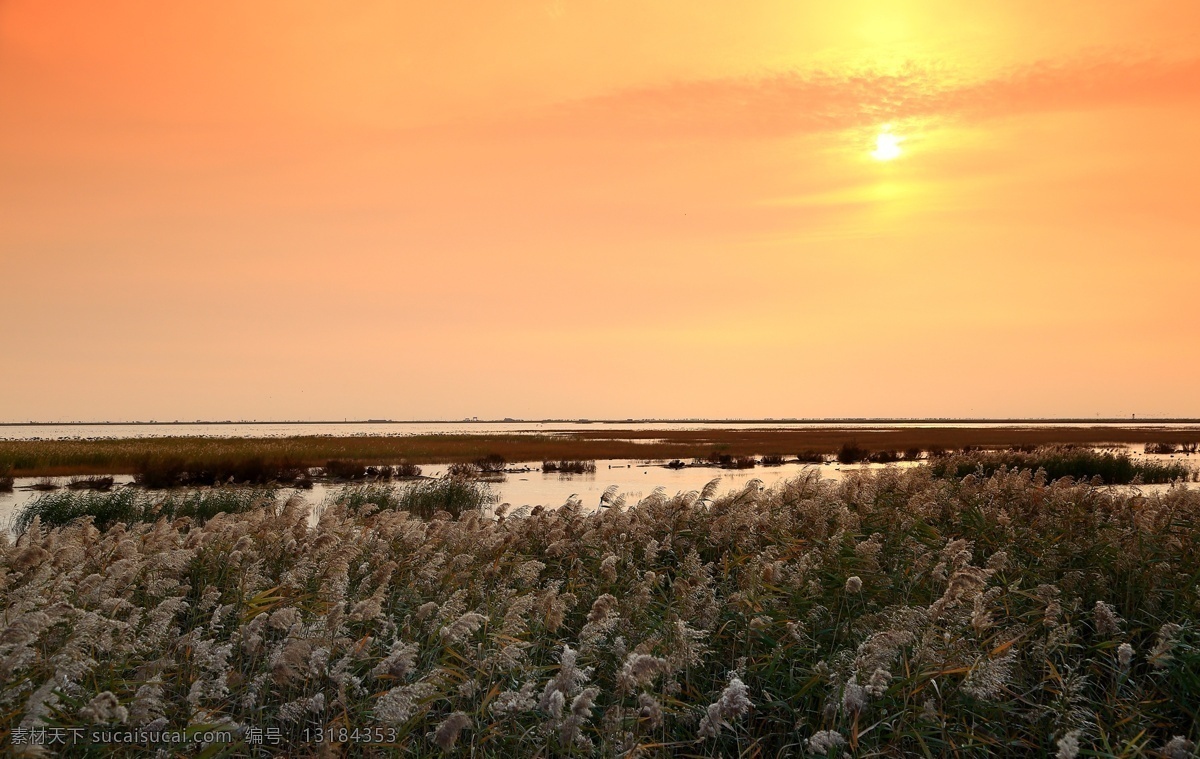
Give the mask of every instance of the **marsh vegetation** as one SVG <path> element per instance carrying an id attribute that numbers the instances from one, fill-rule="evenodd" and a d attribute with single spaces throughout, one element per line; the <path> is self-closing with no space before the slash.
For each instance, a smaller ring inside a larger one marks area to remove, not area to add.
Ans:
<path id="1" fill-rule="evenodd" d="M 272 488 L 234 488 L 230 487 L 181 492 L 156 492 L 124 487 L 113 492 L 64 490 L 43 495 L 31 502 L 18 514 L 13 526 L 17 533 L 23 532 L 36 520 L 47 527 L 65 525 L 83 517 L 102 530 L 118 524 L 129 526 L 142 522 L 182 518 L 203 521 L 219 513 L 237 514 L 256 508 L 273 506 L 280 492 Z"/>
<path id="2" fill-rule="evenodd" d="M 1179 453 L 1187 455 L 1195 454 L 1200 446 L 1198 443 L 1193 441 L 1178 444 L 1170 442 L 1161 442 L 1147 443 L 1144 448 L 1145 453 L 1150 454 L 1169 455 Z"/>
<path id="3" fill-rule="evenodd" d="M 78 476 L 71 478 L 67 485 L 68 489 L 73 490 L 85 490 L 106 491 L 111 490 L 115 479 L 111 476 Z"/>
<path id="4" fill-rule="evenodd" d="M 349 486 L 323 505 L 314 524 L 303 501 L 252 489 L 226 503 L 181 500 L 147 515 L 144 504 L 171 494 L 66 492 L 47 495 L 15 543 L 0 537 L 2 731 L 41 725 L 226 726 L 242 737 L 247 726 L 280 730 L 288 754 L 317 753 L 304 739 L 306 729 L 378 726 L 396 730 L 391 746 L 353 746 L 360 755 L 586 756 L 1005 755 L 1183 756 L 1197 738 L 1200 668 L 1197 633 L 1200 493 L 1181 486 L 1147 495 L 997 466 L 991 474 L 936 472 L 933 467 L 853 471 L 839 483 L 808 476 L 718 495 L 715 485 L 671 497 L 659 490 L 635 505 L 587 511 L 574 501 L 556 510 L 468 505 L 444 489 L 487 484 L 460 479 Z M 65 504 L 120 497 L 132 499 L 120 518 L 66 520 Z"/>
<path id="5" fill-rule="evenodd" d="M 542 473 L 575 474 L 590 474 L 596 472 L 596 465 L 594 461 L 562 460 L 557 461 L 546 461 L 542 463 Z"/>
<path id="6" fill-rule="evenodd" d="M 1149 484 L 1197 480 L 1197 470 L 1181 461 L 1136 460 L 1126 451 L 1100 450 L 1075 446 L 1047 446 L 1029 450 L 969 451 L 952 454 L 946 453 L 934 455 L 929 464 L 933 474 L 942 477 L 960 477 L 973 473 L 989 476 L 999 469 L 1021 469 L 1042 470 L 1050 480 L 1067 477 L 1078 479 L 1098 478 L 1097 484 Z"/>
<path id="7" fill-rule="evenodd" d="M 1097 428 L 939 427 L 933 428 L 855 429 L 814 428 L 802 429 L 597 430 L 538 434 L 418 435 L 398 437 L 160 438 L 76 440 L 0 440 L 0 476 L 39 476 L 141 474 L 149 480 L 170 481 L 185 473 L 198 480 L 249 482 L 284 481 L 302 471 L 337 461 L 361 467 L 458 463 L 484 464 L 490 455 L 510 462 L 579 461 L 614 459 L 661 460 L 709 460 L 715 457 L 792 456 L 818 464 L 843 450 L 870 453 L 890 452 L 911 461 L 923 451 L 957 451 L 969 446 L 985 449 L 1055 445 L 1097 446 L 1102 444 L 1195 446 L 1196 429 Z"/>

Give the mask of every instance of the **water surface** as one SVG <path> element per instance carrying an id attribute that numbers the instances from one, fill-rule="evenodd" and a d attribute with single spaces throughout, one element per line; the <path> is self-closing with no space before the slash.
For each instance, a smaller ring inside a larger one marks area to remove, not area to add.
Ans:
<path id="1" fill-rule="evenodd" d="M 586 507 L 596 507 L 606 489 L 614 485 L 629 506 L 661 487 L 669 495 L 703 488 L 711 480 L 719 478 L 718 493 L 722 494 L 742 488 L 749 480 L 758 479 L 767 487 L 814 469 L 825 479 L 841 479 L 847 472 L 897 467 L 921 466 L 920 462 L 900 462 L 893 464 L 842 465 L 834 463 L 819 465 L 792 462 L 774 467 L 759 466 L 751 469 L 723 469 L 712 467 L 667 468 L 662 461 L 618 459 L 596 461 L 597 471 L 592 474 L 546 474 L 540 471 L 541 461 L 510 464 L 510 469 L 527 469 L 531 471 L 509 471 L 502 481 L 489 483 L 501 503 L 508 503 L 514 508 L 533 506 L 559 507 L 574 496 Z M 6 529 L 22 506 L 42 494 L 30 488 L 41 478 L 18 478 L 14 492 L 0 493 L 0 529 Z M 297 490 L 315 509 L 333 491 L 346 485 L 316 483 L 311 490 Z M 1122 446 L 1136 459 L 1167 461 L 1175 459 L 1190 461 L 1197 457 L 1180 455 L 1143 454 L 1141 445 Z M 423 476 L 437 477 L 446 474 L 446 465 L 422 465 Z M 114 487 L 126 486 L 134 480 L 130 475 L 114 475 Z M 1140 486 L 1144 492 L 1153 492 L 1171 487 L 1165 484 Z M 50 478 L 64 487 L 70 477 Z"/>
<path id="2" fill-rule="evenodd" d="M 0 424 L 0 440 L 114 439 L 167 437 L 264 438 L 303 436 L 407 436 L 437 434 L 456 435 L 537 434 L 559 432 L 603 432 L 616 430 L 645 431 L 747 430 L 752 429 L 787 430 L 852 428 L 863 431 L 883 431 L 891 429 L 968 428 L 976 429 L 1001 428 L 1107 427 L 1125 429 L 1200 429 L 1196 422 L 1076 421 L 976 421 L 932 420 L 884 422 L 865 420 L 860 422 L 844 420 L 817 421 L 762 420 L 721 422 L 715 421 L 513 421 L 499 422 L 374 422 L 266 423 L 254 422 L 119 424 Z"/>
<path id="3" fill-rule="evenodd" d="M 766 486 L 803 474 L 806 470 L 815 469 L 825 478 L 838 479 L 850 470 L 877 469 L 886 466 L 915 466 L 911 463 L 844 466 L 835 464 L 815 465 L 794 462 L 775 467 L 756 467 L 752 469 L 724 469 L 705 467 L 668 468 L 661 463 L 630 460 L 598 461 L 595 474 L 546 474 L 540 471 L 540 462 L 528 462 L 511 465 L 510 469 L 528 468 L 532 471 L 507 473 L 502 481 L 488 483 L 501 503 L 508 503 L 514 508 L 534 506 L 558 507 L 575 497 L 586 507 L 596 507 L 606 489 L 614 485 L 629 506 L 661 487 L 668 495 L 702 489 L 712 480 L 719 479 L 718 494 L 740 489 L 752 479 L 758 479 Z M 14 492 L 0 494 L 0 526 L 8 527 L 18 511 L 41 494 L 30 487 L 41 478 L 18 478 Z M 321 504 L 331 492 L 343 488 L 344 484 L 315 483 L 312 489 L 295 491 L 315 507 Z M 436 477 L 446 474 L 446 465 L 422 466 L 423 475 Z M 114 475 L 114 489 L 132 483 L 133 477 L 126 475 Z M 64 487 L 71 478 L 51 478 Z"/>

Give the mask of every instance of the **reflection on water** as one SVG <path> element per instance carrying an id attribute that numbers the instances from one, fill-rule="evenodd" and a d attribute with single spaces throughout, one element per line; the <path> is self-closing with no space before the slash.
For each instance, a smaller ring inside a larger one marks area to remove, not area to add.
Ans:
<path id="1" fill-rule="evenodd" d="M 596 507 L 606 489 L 614 485 L 630 506 L 660 487 L 669 495 L 703 488 L 711 480 L 720 478 L 719 494 L 739 489 L 752 479 L 759 479 L 767 486 L 803 473 L 806 469 L 817 468 L 825 479 L 838 479 L 848 470 L 884 468 L 875 464 L 860 466 L 785 464 L 781 466 L 734 470 L 705 467 L 668 468 L 659 463 L 628 460 L 598 461 L 595 474 L 542 474 L 539 461 L 511 465 L 510 469 L 527 469 L 531 471 L 508 473 L 502 481 L 489 483 L 499 500 L 514 507 L 540 505 L 557 508 L 574 496 L 586 507 Z M 18 478 L 15 492 L 0 494 L 0 525 L 8 527 L 16 513 L 28 502 L 41 494 L 29 489 L 39 478 Z M 315 483 L 313 489 L 295 491 L 315 507 L 320 505 L 330 492 L 345 486 L 340 484 Z M 446 465 L 423 466 L 425 475 L 436 477 L 446 474 Z M 114 476 L 114 489 L 132 482 L 131 476 Z M 58 484 L 65 485 L 70 478 L 58 478 Z M 901 463 L 889 466 L 915 466 Z"/>
<path id="2" fill-rule="evenodd" d="M 701 489 L 713 479 L 720 478 L 718 493 L 723 494 L 742 488 L 752 479 L 761 480 L 768 488 L 783 479 L 792 478 L 814 469 L 825 479 L 840 479 L 849 471 L 875 470 L 890 467 L 902 468 L 922 465 L 911 461 L 889 464 L 841 465 L 835 464 L 816 465 L 793 462 L 773 467 L 757 467 L 750 469 L 723 469 L 704 467 L 667 468 L 663 463 L 631 460 L 596 461 L 597 471 L 593 474 L 545 474 L 540 471 L 540 462 L 527 462 L 510 465 L 510 471 L 503 480 L 489 484 L 499 497 L 499 503 L 508 503 L 514 508 L 539 505 L 556 508 L 574 497 L 586 508 L 597 507 L 605 490 L 614 485 L 627 504 L 631 505 L 662 487 L 667 495 Z M 0 529 L 7 529 L 18 511 L 41 493 L 29 489 L 39 478 L 18 478 L 15 492 L 0 493 Z M 295 490 L 316 509 L 330 493 L 345 485 L 318 483 L 309 491 Z M 1140 447 L 1129 446 L 1130 453 L 1139 459 L 1171 460 L 1174 456 L 1141 453 Z M 446 473 L 446 465 L 427 465 L 422 467 L 426 476 L 438 477 Z M 1168 489 L 1171 484 L 1139 486 L 1142 492 L 1156 492 Z M 131 476 L 116 475 L 113 488 L 121 487 L 133 481 Z M 65 485 L 70 478 L 57 478 L 58 485 Z M 1120 488 L 1131 488 L 1136 486 L 1116 486 Z"/>

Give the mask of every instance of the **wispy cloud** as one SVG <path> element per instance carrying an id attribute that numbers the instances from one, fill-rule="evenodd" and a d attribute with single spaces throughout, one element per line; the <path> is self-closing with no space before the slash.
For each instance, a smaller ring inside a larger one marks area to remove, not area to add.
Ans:
<path id="1" fill-rule="evenodd" d="M 839 130 L 913 118 L 978 120 L 1034 112 L 1093 109 L 1120 104 L 1200 101 L 1200 58 L 1174 61 L 1124 58 L 1040 62 L 987 78 L 964 82 L 935 69 L 910 66 L 900 72 L 888 74 L 867 71 L 854 73 L 792 72 L 760 77 L 675 82 L 562 104 L 546 116 L 543 126 L 553 129 L 614 132 L 620 134 L 768 137 Z"/>

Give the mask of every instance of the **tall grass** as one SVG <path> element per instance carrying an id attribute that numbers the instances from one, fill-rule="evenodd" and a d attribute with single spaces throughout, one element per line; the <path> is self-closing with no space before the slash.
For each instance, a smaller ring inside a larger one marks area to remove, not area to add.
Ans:
<path id="1" fill-rule="evenodd" d="M 870 455 L 870 451 L 862 447 L 855 441 L 848 441 L 837 451 L 837 461 L 842 464 L 851 464 L 866 461 Z"/>
<path id="2" fill-rule="evenodd" d="M 255 454 L 242 457 L 227 456 L 209 460 L 167 456 L 145 456 L 137 463 L 134 480 L 137 484 L 154 489 L 209 486 L 221 484 L 248 484 L 291 483 L 307 476 L 306 468 L 293 459 L 269 459 Z"/>
<path id="3" fill-rule="evenodd" d="M 278 492 L 272 489 L 238 488 L 220 488 L 183 494 L 173 493 L 165 495 L 127 487 L 111 492 L 91 490 L 76 491 L 68 490 L 46 494 L 30 502 L 18 514 L 12 527 L 19 533 L 25 532 L 36 517 L 45 527 L 62 526 L 80 518 L 90 517 L 97 528 L 106 529 L 118 523 L 128 525 L 164 518 L 171 519 L 183 517 L 204 521 L 220 513 L 237 513 L 272 506 L 276 503 Z"/>
<path id="4" fill-rule="evenodd" d="M 423 474 L 420 466 L 406 462 L 401 462 L 393 467 L 394 473 L 396 477 L 409 479 L 419 477 Z"/>
<path id="5" fill-rule="evenodd" d="M 475 463 L 482 473 L 487 474 L 495 474 L 503 472 L 507 463 L 505 458 L 501 455 L 493 453 L 487 455 L 478 459 Z"/>
<path id="6" fill-rule="evenodd" d="M 326 506 L 339 505 L 355 513 L 361 512 L 369 506 L 374 510 L 386 509 L 407 511 L 419 517 L 428 519 L 440 512 L 444 512 L 455 518 L 468 511 L 488 508 L 497 502 L 497 498 L 487 482 L 449 476 L 440 478 L 420 480 L 403 484 L 370 484 L 345 487 L 327 497 Z"/>
<path id="7" fill-rule="evenodd" d="M 389 481 L 395 478 L 408 479 L 420 477 L 422 472 L 421 467 L 405 462 L 395 465 L 367 465 L 358 461 L 329 460 L 322 469 L 320 473 L 329 479 L 336 481 L 360 481 L 383 482 Z"/>
<path id="8" fill-rule="evenodd" d="M 332 505 L 342 506 L 354 513 L 358 513 L 364 510 L 395 509 L 400 504 L 397 489 L 393 484 L 374 484 L 349 485 L 328 493 L 322 508 L 327 508 Z"/>
<path id="9" fill-rule="evenodd" d="M 713 453 L 707 459 L 708 463 L 717 465 L 721 468 L 732 469 L 737 469 L 754 468 L 758 462 L 753 456 L 735 456 L 731 454 Z"/>
<path id="10" fill-rule="evenodd" d="M 476 481 L 453 477 L 421 480 L 402 487 L 399 491 L 397 509 L 404 510 L 424 518 L 431 518 L 440 512 L 448 513 L 451 517 L 456 518 L 469 511 L 488 508 L 497 502 L 496 495 L 486 482 Z"/>
<path id="11" fill-rule="evenodd" d="M 1200 443 L 1192 441 L 1190 442 L 1177 443 L 1169 442 L 1152 442 L 1145 445 L 1144 452 L 1148 454 L 1169 454 L 1182 453 L 1188 455 L 1196 453 L 1200 447 Z"/>
<path id="12" fill-rule="evenodd" d="M 542 473 L 579 474 L 596 473 L 596 465 L 594 461 L 569 460 L 560 460 L 558 461 L 545 461 L 542 465 Z"/>
<path id="13" fill-rule="evenodd" d="M 0 730 L 6 742 L 16 729 L 103 723 L 181 729 L 189 725 L 227 726 L 236 743 L 207 749 L 212 754 L 412 756 L 817 756 L 1188 756 L 1200 734 L 1200 551 L 1200 491 L 1179 487 L 1148 495 L 1047 478 L 1030 470 L 938 478 L 927 467 L 851 473 L 838 483 L 809 474 L 764 490 L 759 483 L 719 496 L 714 486 L 669 498 L 659 490 L 631 508 L 532 510 L 492 519 L 475 509 L 421 519 L 394 500 L 426 492 L 401 488 L 329 505 L 314 526 L 302 501 L 199 520 L 120 523 L 103 532 L 81 523 L 53 529 L 31 524 L 16 544 L 0 539 Z M 379 727 L 387 745 L 305 745 L 305 730 Z M 246 742 L 248 727 L 279 732 L 281 744 L 256 746 Z M 146 756 L 146 746 L 112 745 L 107 755 Z M 472 483 L 436 480 L 428 488 Z"/>
<path id="14" fill-rule="evenodd" d="M 115 479 L 111 476 L 83 476 L 72 478 L 68 483 L 67 487 L 72 490 L 89 490 L 106 491 L 111 490 Z"/>
<path id="15" fill-rule="evenodd" d="M 1044 470 L 1050 480 L 1068 476 L 1078 480 L 1098 477 L 1105 484 L 1129 484 L 1137 482 L 1148 484 L 1198 480 L 1198 471 L 1181 462 L 1139 461 L 1122 451 L 1097 451 L 1093 449 L 1068 446 L 1039 447 L 1032 451 L 977 451 L 955 454 L 944 454 L 933 457 L 929 466 L 936 477 L 961 477 L 978 472 L 988 477 L 1001 468 L 1015 469 Z"/>
<path id="16" fill-rule="evenodd" d="M 616 430 L 598 424 L 586 431 L 546 434 L 371 436 L 300 436 L 284 438 L 157 438 L 94 440 L 0 440 L 0 470 L 11 467 L 13 476 L 137 473 L 147 461 L 186 461 L 186 471 L 226 470 L 243 460 L 258 459 L 283 471 L 287 464 L 302 468 L 320 467 L 330 460 L 359 461 L 371 464 L 473 462 L 492 453 L 511 461 L 633 459 L 686 460 L 706 457 L 715 450 L 735 457 L 801 451 L 832 456 L 845 442 L 854 441 L 866 450 L 955 450 L 969 444 L 985 448 L 1054 444 L 1099 445 L 1109 443 L 1140 444 L 1158 442 L 1178 444 L 1196 441 L 1197 429 L 1168 430 L 1070 427 L 1066 428 L 973 428 L 956 427 L 875 429 L 850 428 L 766 429 L 752 427 L 720 430 Z"/>
<path id="17" fill-rule="evenodd" d="M 876 451 L 869 454 L 867 460 L 872 463 L 886 464 L 901 461 L 903 457 L 901 453 L 897 451 L 886 450 L 882 451 Z"/>
<path id="18" fill-rule="evenodd" d="M 326 461 L 321 471 L 325 476 L 334 480 L 360 480 L 367 478 L 367 467 L 364 463 L 357 461 L 345 461 L 338 459 Z"/>

